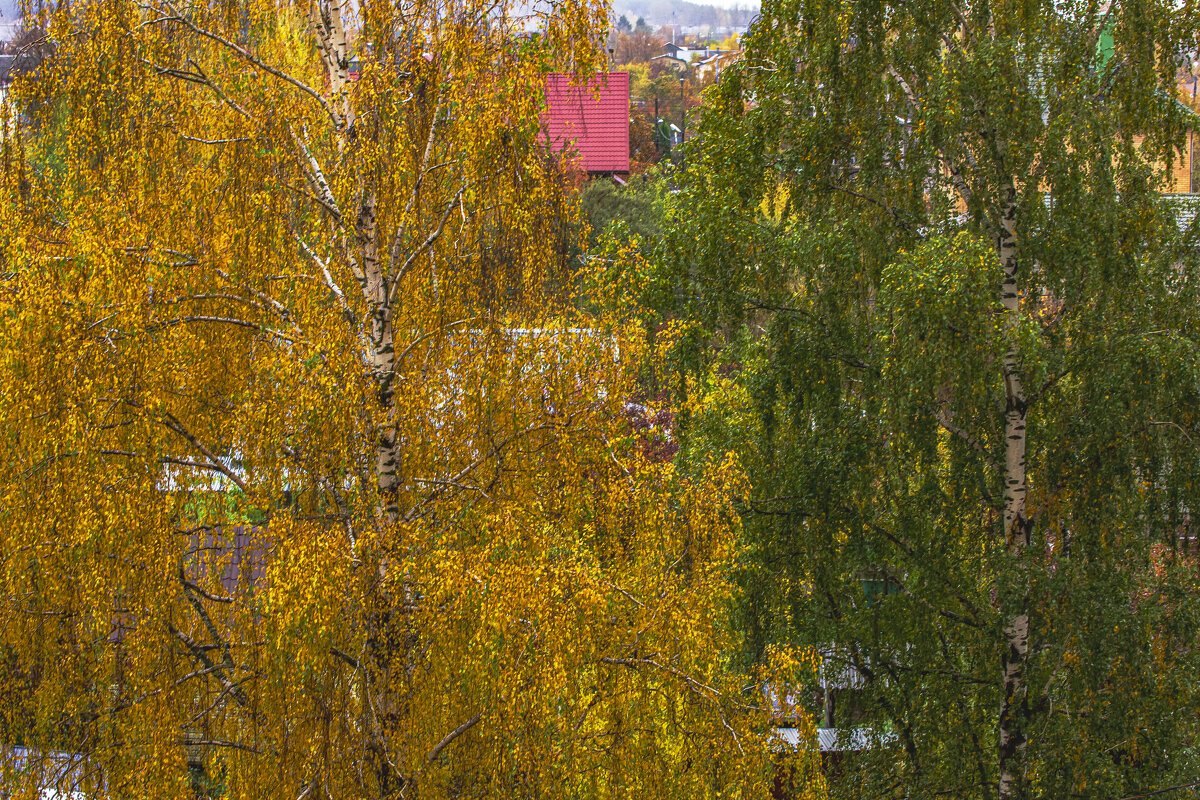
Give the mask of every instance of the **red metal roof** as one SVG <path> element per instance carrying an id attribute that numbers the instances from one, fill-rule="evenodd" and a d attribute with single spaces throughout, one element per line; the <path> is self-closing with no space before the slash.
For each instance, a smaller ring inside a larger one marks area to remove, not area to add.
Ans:
<path id="1" fill-rule="evenodd" d="M 581 167 L 592 173 L 629 173 L 629 76 L 628 72 L 614 71 L 593 76 L 585 85 L 572 85 L 573 75 L 558 73 L 547 74 L 545 82 L 546 106 L 543 122 L 547 138 L 554 152 L 572 151 L 578 154 Z"/>

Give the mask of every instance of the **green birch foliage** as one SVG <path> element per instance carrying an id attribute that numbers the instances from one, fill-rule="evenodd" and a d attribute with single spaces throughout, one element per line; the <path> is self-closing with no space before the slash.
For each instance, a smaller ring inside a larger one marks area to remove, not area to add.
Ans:
<path id="1" fill-rule="evenodd" d="M 1185 198 L 1163 196 L 1169 168 L 1181 156 L 1194 115 L 1177 101 L 1177 80 L 1196 52 L 1199 10 L 1191 2 L 982 2 L 767 0 L 745 43 L 745 59 L 713 89 L 659 248 L 654 312 L 689 319 L 704 332 L 680 358 L 688 397 L 681 459 L 699 464 L 711 450 L 737 449 L 755 487 L 742 508 L 750 543 L 744 615 L 749 659 L 774 640 L 832 645 L 833 659 L 857 667 L 865 686 L 843 693 L 835 724 L 883 732 L 881 745 L 848 760 L 834 792 L 856 797 L 1130 797 L 1191 783 L 1199 774 L 1197 509 L 1200 505 L 1200 331 L 1196 238 Z"/>

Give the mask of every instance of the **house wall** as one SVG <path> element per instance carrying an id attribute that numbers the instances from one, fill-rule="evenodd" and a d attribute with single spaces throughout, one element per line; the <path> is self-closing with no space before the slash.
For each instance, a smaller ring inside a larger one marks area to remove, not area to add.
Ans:
<path id="1" fill-rule="evenodd" d="M 1200 146 L 1200 133 L 1191 130 L 1184 141 L 1181 155 L 1177 152 L 1172 164 L 1166 185 L 1162 191 L 1166 194 L 1184 194 L 1200 192 L 1200 173 L 1193 174 L 1194 153 Z M 1143 136 L 1134 138 L 1135 146 L 1140 146 Z"/>
<path id="2" fill-rule="evenodd" d="M 1191 193 L 1200 190 L 1196 183 L 1196 178 L 1200 178 L 1200 176 L 1193 174 L 1194 151 L 1197 143 L 1197 134 L 1193 131 L 1188 134 L 1184 149 L 1183 157 L 1178 159 L 1172 166 L 1169 193 Z"/>

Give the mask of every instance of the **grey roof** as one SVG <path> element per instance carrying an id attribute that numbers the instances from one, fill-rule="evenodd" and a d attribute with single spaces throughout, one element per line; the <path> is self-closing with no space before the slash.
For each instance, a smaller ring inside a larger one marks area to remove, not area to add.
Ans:
<path id="1" fill-rule="evenodd" d="M 18 746 L 0 750 L 0 763 L 19 774 L 30 773 L 35 777 L 38 800 L 83 800 L 84 794 L 80 789 L 87 766 L 86 758 L 81 754 L 53 750 L 40 751 Z"/>
<path id="2" fill-rule="evenodd" d="M 1172 207 L 1178 227 L 1182 230 L 1192 224 L 1200 211 L 1200 193 L 1170 193 L 1161 195 L 1163 201 Z M 1054 198 L 1048 193 L 1043 193 L 1043 200 L 1047 208 L 1053 210 L 1054 206 Z M 965 224 L 967 217 L 964 213 L 952 218 L 947 222 L 954 222 L 960 225 Z"/>
<path id="3" fill-rule="evenodd" d="M 865 680 L 855 665 L 848 648 L 834 644 L 825 644 L 820 647 L 821 664 L 819 670 L 819 683 L 822 688 L 841 689 L 862 689 L 865 685 Z"/>
<path id="4" fill-rule="evenodd" d="M 1181 230 L 1191 225 L 1200 210 L 1200 194 L 1168 194 L 1163 196 L 1164 201 L 1173 206 L 1177 224 Z"/>
<path id="5" fill-rule="evenodd" d="M 888 732 L 877 732 L 868 728 L 820 728 L 816 730 L 818 748 L 822 752 L 858 751 L 871 749 L 889 744 L 895 740 L 895 734 Z M 799 728 L 776 728 L 773 732 L 773 739 L 780 744 L 795 748 L 801 746 L 802 734 Z"/>

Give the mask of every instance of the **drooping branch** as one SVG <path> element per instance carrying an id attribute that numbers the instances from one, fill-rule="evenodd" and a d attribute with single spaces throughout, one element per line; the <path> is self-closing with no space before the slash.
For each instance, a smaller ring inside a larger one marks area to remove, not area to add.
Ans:
<path id="1" fill-rule="evenodd" d="M 396 358 L 396 363 L 399 364 L 403 362 L 410 352 L 422 343 L 428 340 L 455 328 L 477 321 L 479 317 L 472 317 L 458 320 L 439 326 L 434 330 L 418 337 L 409 343 L 405 348 Z"/>
<path id="2" fill-rule="evenodd" d="M 244 118 L 251 119 L 252 115 L 241 106 L 229 98 L 204 72 L 194 60 L 189 58 L 188 62 L 195 71 L 194 72 L 161 66 L 141 57 L 140 62 L 149 67 L 158 75 L 175 78 L 207 87 L 223 102 Z M 199 142 L 211 144 L 238 141 L 250 141 L 245 137 L 239 137 L 232 139 L 213 141 L 184 136 L 183 138 Z"/>
<path id="3" fill-rule="evenodd" d="M 250 293 L 261 303 L 260 308 L 268 308 L 282 321 L 290 326 L 297 340 L 304 338 L 304 333 L 297 322 L 294 314 L 281 302 L 262 291 L 248 284 L 235 282 L 226 271 L 214 266 L 213 271 L 232 286 L 242 288 Z M 253 302 L 244 298 L 245 302 Z"/>
<path id="4" fill-rule="evenodd" d="M 338 113 L 318 91 L 292 76 L 262 61 L 245 48 L 212 31 L 197 25 L 168 0 L 163 0 L 165 7 L 170 10 L 168 14 L 141 23 L 145 25 L 176 22 L 196 34 L 217 43 L 239 56 L 254 67 L 295 87 L 316 101 L 333 122 L 335 129 L 341 130 L 344 122 Z"/>
<path id="5" fill-rule="evenodd" d="M 1181 784 L 1141 794 L 1124 796 L 1121 800 L 1139 800 L 1150 797 L 1197 787 L 1200 786 L 1200 781 L 1194 781 L 1189 783 Z"/>
<path id="6" fill-rule="evenodd" d="M 715 705 L 721 724 L 731 736 L 740 754 L 745 755 L 744 750 L 739 737 L 730 724 L 721 706 L 722 694 L 713 688 L 692 678 L 682 671 L 670 665 L 665 665 L 651 659 L 641 658 L 622 658 L 600 657 L 600 663 L 623 666 L 636 670 L 640 667 L 647 666 L 672 675 L 680 679 L 694 694 Z M 741 704 L 734 703 L 733 705 L 740 708 L 752 708 Z"/>
<path id="7" fill-rule="evenodd" d="M 548 423 L 530 426 L 514 433 L 497 443 L 486 453 L 478 457 L 454 475 L 440 481 L 438 487 L 402 515 L 401 519 L 406 522 L 410 522 L 416 519 L 421 508 L 442 494 L 446 489 L 451 488 L 458 484 L 468 475 L 488 461 L 498 456 L 509 444 L 534 432 L 554 427 Z"/>
<path id="8" fill-rule="evenodd" d="M 968 599 L 959 586 L 950 576 L 938 571 L 936 575 L 975 622 L 978 626 L 983 620 L 983 615 L 980 609 Z M 881 525 L 866 519 L 862 521 L 872 530 L 886 538 L 898 547 L 912 560 L 923 563 L 928 563 L 928 559 L 922 557 L 912 544 Z M 858 515 L 854 509 L 844 505 L 840 508 L 847 513 Z"/>
<path id="9" fill-rule="evenodd" d="M 188 315 L 153 324 L 145 330 L 150 333 L 157 332 L 181 325 L 202 323 L 221 324 L 245 328 L 269 335 L 292 344 L 297 344 L 297 339 L 278 330 L 253 322 L 237 318 L 202 315 Z"/>

